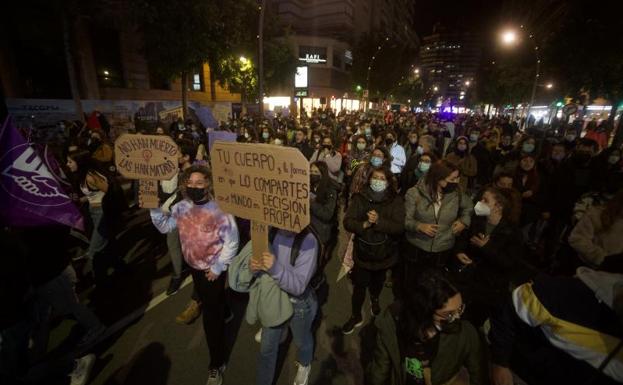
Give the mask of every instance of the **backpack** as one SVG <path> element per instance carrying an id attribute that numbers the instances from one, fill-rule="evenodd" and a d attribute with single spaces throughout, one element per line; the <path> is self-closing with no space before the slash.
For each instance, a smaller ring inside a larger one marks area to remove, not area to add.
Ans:
<path id="1" fill-rule="evenodd" d="M 308 285 L 315 289 L 317 287 L 318 283 L 322 281 L 324 266 L 320 258 L 323 254 L 323 245 L 320 241 L 316 231 L 309 225 L 296 235 L 290 253 L 290 264 L 294 267 L 303 241 L 308 234 L 312 234 L 316 240 L 317 244 L 316 259 L 316 270 Z M 272 226 L 269 232 L 269 244 L 272 245 L 278 229 Z"/>

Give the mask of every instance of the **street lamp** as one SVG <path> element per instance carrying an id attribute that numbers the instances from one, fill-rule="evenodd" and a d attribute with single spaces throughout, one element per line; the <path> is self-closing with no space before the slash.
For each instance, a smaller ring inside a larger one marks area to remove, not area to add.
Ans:
<path id="1" fill-rule="evenodd" d="M 466 82 L 465 80 L 465 86 L 469 87 L 471 83 L 468 79 Z"/>
<path id="2" fill-rule="evenodd" d="M 505 45 L 509 45 L 514 44 L 517 40 L 517 34 L 515 31 L 511 30 L 507 30 L 502 33 L 501 36 L 502 41 Z"/>
<path id="3" fill-rule="evenodd" d="M 419 68 L 417 68 L 414 70 L 414 74 L 418 75 L 420 72 Z"/>
<path id="4" fill-rule="evenodd" d="M 240 58 L 239 59 L 242 64 L 246 64 L 248 61 L 249 60 L 245 57 L 244 56 L 240 56 Z"/>
<path id="5" fill-rule="evenodd" d="M 539 46 L 533 40 L 536 63 L 535 79 L 533 84 L 530 102 L 527 110 L 526 119 L 524 122 L 524 129 L 526 128 L 530 116 L 530 112 L 534 102 L 537 87 L 540 74 L 540 63 Z M 518 39 L 517 32 L 513 30 L 507 30 L 502 32 L 501 39 L 504 44 L 508 46 L 514 44 Z M 529 34 L 529 39 L 534 39 L 534 34 Z M 523 30 L 523 25 L 519 27 Z"/>
<path id="6" fill-rule="evenodd" d="M 437 92 L 439 90 L 438 86 L 434 86 L 433 89 L 433 91 Z"/>
<path id="7" fill-rule="evenodd" d="M 546 83 L 546 87 L 547 89 L 551 89 L 553 88 L 553 84 L 552 83 L 548 83 L 547 85 Z"/>

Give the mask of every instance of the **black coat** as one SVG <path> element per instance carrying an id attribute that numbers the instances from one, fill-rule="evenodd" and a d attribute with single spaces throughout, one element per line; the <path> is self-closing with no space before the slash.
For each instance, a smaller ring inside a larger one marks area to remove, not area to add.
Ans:
<path id="1" fill-rule="evenodd" d="M 354 195 L 349 205 L 343 221 L 345 229 L 355 234 L 353 254 L 355 263 L 363 268 L 371 270 L 383 270 L 391 267 L 398 262 L 398 242 L 404 230 L 404 202 L 402 197 L 390 192 L 380 201 L 374 201 L 369 186 L 360 193 Z M 367 229 L 363 229 L 363 223 L 368 219 L 367 212 L 375 210 L 379 217 L 377 223 Z"/>
<path id="2" fill-rule="evenodd" d="M 523 253 L 522 234 L 517 227 L 503 220 L 494 228 L 486 245 L 481 248 L 470 244 L 470 237 L 486 232 L 487 217 L 474 217 L 471 227 L 464 233 L 455 246 L 454 255 L 463 252 L 474 262 L 458 275 L 457 280 L 460 286 L 464 286 L 463 292 L 469 301 L 479 301 L 491 306 L 499 304 L 508 293 L 510 285 L 515 286 L 525 282 L 534 275 L 534 271 L 523 259 Z"/>

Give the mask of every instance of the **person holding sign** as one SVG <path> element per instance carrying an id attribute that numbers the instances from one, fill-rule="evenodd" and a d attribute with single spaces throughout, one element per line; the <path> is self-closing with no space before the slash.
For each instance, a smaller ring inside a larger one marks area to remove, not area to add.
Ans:
<path id="1" fill-rule="evenodd" d="M 234 217 L 221 211 L 213 198 L 212 179 L 211 171 L 203 166 L 191 166 L 182 173 L 182 192 L 185 199 L 172 206 L 170 214 L 166 214 L 160 209 L 151 209 L 152 222 L 160 232 L 165 233 L 178 229 L 184 258 L 190 268 L 196 290 L 202 305 L 204 331 L 210 352 L 211 360 L 207 385 L 222 385 L 222 376 L 225 366 L 224 330 L 226 321 L 225 284 L 225 271 L 238 250 L 239 235 Z"/>
<path id="2" fill-rule="evenodd" d="M 293 316 L 283 324 L 275 327 L 263 327 L 261 333 L 261 345 L 256 380 L 256 385 L 263 385 L 272 384 L 282 335 L 290 328 L 294 342 L 298 348 L 297 373 L 295 378 L 294 385 L 307 385 L 314 351 L 314 339 L 312 331 L 312 325 L 318 309 L 318 305 L 315 293 L 310 284 L 311 279 L 316 271 L 318 255 L 320 247 L 319 243 L 313 232 L 306 228 L 299 234 L 285 230 L 277 230 L 269 247 L 270 252 L 263 252 L 260 258 L 252 258 L 249 267 L 256 274 L 269 274 L 275 281 L 281 290 L 285 291 L 290 297 L 293 309 Z"/>

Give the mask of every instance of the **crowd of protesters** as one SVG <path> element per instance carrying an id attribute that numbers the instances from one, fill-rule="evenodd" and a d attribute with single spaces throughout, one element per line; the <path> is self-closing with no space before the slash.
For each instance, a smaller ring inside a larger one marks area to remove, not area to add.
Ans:
<path id="1" fill-rule="evenodd" d="M 223 212 L 214 199 L 206 130 L 196 122 L 179 120 L 139 134 L 169 135 L 179 144 L 179 175 L 159 184 L 160 207 L 149 211 L 155 229 L 165 234 L 173 271 L 166 295 L 176 294 L 187 274 L 193 277 L 193 294 L 186 309 L 175 320 L 187 325 L 202 315 L 210 359 L 207 372 L 209 385 L 221 384 L 226 379 L 225 330 L 233 317 L 225 294 L 228 289 L 248 293 L 247 320 L 262 324 L 255 338 L 261 345 L 256 371 L 257 385 L 272 384 L 281 342 L 290 331 L 298 351 L 294 385 L 308 385 L 314 353 L 314 324 L 323 304 L 318 293 L 328 282 L 325 271 L 330 258 L 343 258 L 352 287 L 351 314 L 340 327 L 344 336 L 356 332 L 365 322 L 364 308 L 370 311 L 377 329 L 377 343 L 364 377 L 369 384 L 452 384 L 467 371 L 470 384 L 511 385 L 520 379 L 529 384 L 611 384 L 623 381 L 623 149 L 609 145 L 592 123 L 586 135 L 574 125 L 562 125 L 548 132 L 533 126 L 524 129 L 512 118 L 388 111 L 341 113 L 319 108 L 297 119 L 279 115 L 272 119 L 244 117 L 229 120 L 216 129 L 237 133 L 237 142 L 296 147 L 310 162 L 310 225 L 299 234 L 275 229 L 270 231 L 268 251 L 252 259 L 248 221 Z M 81 345 L 95 343 L 107 329 L 75 296 L 76 273 L 65 249 L 45 246 L 69 236 L 69 229 L 54 227 L 2 232 L 9 251 L 15 254 L 9 269 L 3 269 L 2 298 L 10 309 L 2 324 L 2 379 L 20 379 L 27 368 L 28 338 L 33 338 L 35 349 L 45 349 L 45 328 L 51 313 L 74 316 L 85 331 Z M 110 128 L 102 114 L 92 114 L 85 129 L 70 134 L 63 152 L 74 201 L 89 222 L 85 233 L 89 240 L 79 278 L 91 277 L 94 285 L 105 288 L 108 280 L 128 269 L 115 239 L 124 226 L 122 215 L 129 207 L 114 167 Z M 71 379 L 78 385 L 95 357 L 79 358 Z M 383 287 L 391 288 L 393 302 L 381 303 Z M 348 244 L 336 248 L 339 238 Z M 142 196 L 133 194 L 140 206 Z"/>

